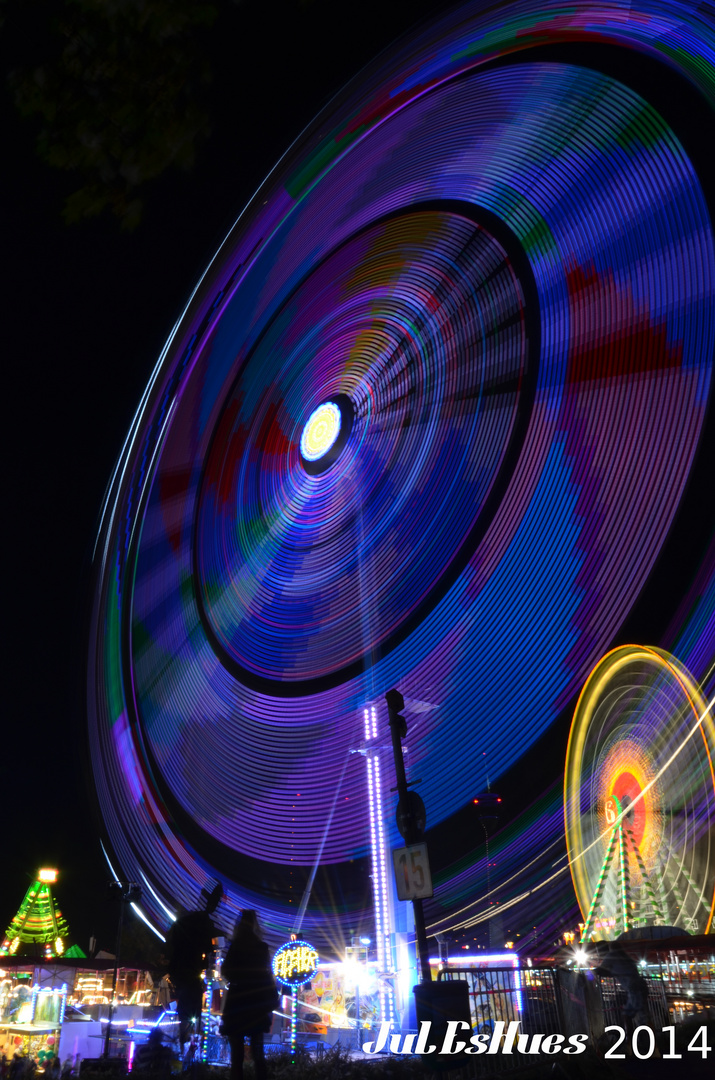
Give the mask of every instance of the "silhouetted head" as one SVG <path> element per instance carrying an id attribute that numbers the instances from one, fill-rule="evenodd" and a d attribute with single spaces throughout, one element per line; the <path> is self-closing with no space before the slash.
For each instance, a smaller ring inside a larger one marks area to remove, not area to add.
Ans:
<path id="1" fill-rule="evenodd" d="M 260 938 L 260 928 L 257 914 L 255 910 L 251 909 L 245 909 L 239 917 L 236 923 L 234 933 L 234 940 L 238 939 L 244 936 L 253 935 Z"/>

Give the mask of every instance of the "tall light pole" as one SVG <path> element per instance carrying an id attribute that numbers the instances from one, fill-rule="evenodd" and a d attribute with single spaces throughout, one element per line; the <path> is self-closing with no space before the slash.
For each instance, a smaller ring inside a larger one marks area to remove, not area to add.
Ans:
<path id="1" fill-rule="evenodd" d="M 406 735 L 406 723 L 399 711 L 404 708 L 404 698 L 398 690 L 392 689 L 386 693 L 385 698 L 387 704 L 399 800 L 398 805 L 398 825 L 407 844 L 412 845 L 419 841 L 424 832 L 425 818 L 424 804 L 416 792 L 410 790 L 406 777 L 401 739 Z M 430 983 L 432 980 L 422 899 L 414 898 L 413 905 L 417 950 L 422 982 Z"/>

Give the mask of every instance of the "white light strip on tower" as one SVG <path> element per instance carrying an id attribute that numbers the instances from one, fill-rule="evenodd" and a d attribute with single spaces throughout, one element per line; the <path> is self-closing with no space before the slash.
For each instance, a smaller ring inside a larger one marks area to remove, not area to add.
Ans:
<path id="1" fill-rule="evenodd" d="M 387 873 L 385 839 L 382 809 L 382 790 L 379 757 L 374 758 L 375 772 L 374 782 L 378 811 L 376 815 L 377 823 L 378 874 L 379 880 L 379 902 L 381 909 L 382 934 L 378 948 L 381 954 L 381 969 L 384 973 L 389 969 L 391 927 L 390 922 L 390 908 L 389 885 Z M 393 993 L 389 990 L 387 994 L 388 1014 L 386 1018 L 391 1024 L 394 1018 L 393 1007 Z"/>
<path id="2" fill-rule="evenodd" d="M 380 1021 L 386 1020 L 392 1023 L 394 1019 L 394 1001 L 392 991 L 384 976 L 391 967 L 391 932 L 389 883 L 382 806 L 382 791 L 380 765 L 380 748 L 376 745 L 372 747 L 366 746 L 377 737 L 377 711 L 374 705 L 369 710 L 364 708 L 364 727 L 368 783 L 368 797 L 372 862 L 373 897 L 378 970 L 380 974 L 379 983 L 379 1001 Z"/>
<path id="3" fill-rule="evenodd" d="M 375 924 L 375 929 L 378 951 L 378 967 L 380 967 L 380 944 L 382 930 L 379 885 L 379 856 L 377 843 L 376 810 L 373 758 L 369 750 L 366 755 L 368 784 L 370 830 L 372 865 L 373 897 Z M 366 708 L 364 712 L 366 742 L 371 738 L 369 714 Z M 380 997 L 380 1018 L 383 1018 L 382 1001 Z"/>
<path id="4" fill-rule="evenodd" d="M 379 774 L 379 751 L 368 749 L 366 755 L 367 764 L 373 888 L 373 898 L 378 970 L 383 973 L 386 969 L 385 942 L 386 929 L 382 882 L 382 853 L 380 844 L 381 814 L 380 788 L 376 781 Z M 364 710 L 365 739 L 368 744 L 376 735 L 376 711 L 374 707 Z M 380 1021 L 387 1018 L 386 1002 L 384 979 L 379 979 L 379 1015 Z"/>

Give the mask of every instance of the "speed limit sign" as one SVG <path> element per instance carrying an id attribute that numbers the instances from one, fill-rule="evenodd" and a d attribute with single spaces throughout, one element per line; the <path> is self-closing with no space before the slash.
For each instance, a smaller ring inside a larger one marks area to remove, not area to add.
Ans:
<path id="1" fill-rule="evenodd" d="M 393 850 L 392 855 L 398 896 L 398 900 L 409 900 L 433 897 L 432 881 L 426 843 L 420 843 Z"/>

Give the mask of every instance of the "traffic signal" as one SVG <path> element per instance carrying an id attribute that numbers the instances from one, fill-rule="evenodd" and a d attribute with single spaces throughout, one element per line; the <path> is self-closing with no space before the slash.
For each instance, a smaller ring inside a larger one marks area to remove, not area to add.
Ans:
<path id="1" fill-rule="evenodd" d="M 395 728 L 401 740 L 406 736 L 407 730 L 407 725 L 404 717 L 399 713 L 404 707 L 404 699 L 402 694 L 396 689 L 391 689 L 386 693 L 385 698 L 388 708 L 389 723 L 391 728 Z"/>

